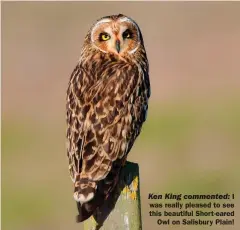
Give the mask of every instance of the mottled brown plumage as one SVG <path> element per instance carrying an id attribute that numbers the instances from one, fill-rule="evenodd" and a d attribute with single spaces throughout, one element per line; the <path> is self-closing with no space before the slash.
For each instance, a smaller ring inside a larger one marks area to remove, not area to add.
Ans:
<path id="1" fill-rule="evenodd" d="M 89 31 L 85 39 L 79 62 L 73 72 L 70 79 L 67 91 L 67 153 L 69 160 L 69 166 L 70 174 L 74 184 L 74 198 L 78 203 L 80 214 L 80 221 L 84 220 L 93 214 L 94 210 L 106 199 L 114 188 L 118 180 L 118 176 L 124 162 L 136 138 L 139 134 L 143 123 L 145 121 L 148 107 L 148 100 L 150 96 L 150 85 L 148 73 L 148 62 L 141 33 L 136 23 L 131 19 L 123 15 L 114 15 L 105 17 L 97 21 Z"/>

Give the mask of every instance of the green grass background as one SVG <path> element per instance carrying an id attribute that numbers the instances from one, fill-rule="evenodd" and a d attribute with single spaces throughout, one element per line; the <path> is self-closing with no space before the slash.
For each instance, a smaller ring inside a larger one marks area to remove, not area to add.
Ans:
<path id="1" fill-rule="evenodd" d="M 148 119 L 143 128 L 142 132 L 130 154 L 129 159 L 139 163 L 140 167 L 141 180 L 142 211 L 144 227 L 155 226 L 156 217 L 148 217 L 148 192 L 162 193 L 167 192 L 178 192 L 187 194 L 210 193 L 218 192 L 227 193 L 238 192 L 240 188 L 239 179 L 239 154 L 240 146 L 239 142 L 240 130 L 240 105 L 230 100 L 229 102 L 215 104 L 214 109 L 210 106 L 186 104 L 150 106 Z M 2 135 L 2 229 L 12 230 L 17 229 L 67 229 L 69 225 L 73 229 L 80 229 L 81 225 L 74 224 L 74 219 L 77 212 L 72 196 L 72 188 L 68 172 L 64 141 L 64 121 L 53 124 L 48 124 L 34 121 L 10 120 L 3 120 Z"/>

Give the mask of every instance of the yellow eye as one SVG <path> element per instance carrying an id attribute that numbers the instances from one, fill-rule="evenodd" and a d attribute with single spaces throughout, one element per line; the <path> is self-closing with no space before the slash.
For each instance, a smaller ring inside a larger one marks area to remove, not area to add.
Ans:
<path id="1" fill-rule="evenodd" d="M 132 32 L 131 34 L 130 30 L 127 29 L 122 35 L 124 39 L 128 38 L 132 38 Z"/>
<path id="2" fill-rule="evenodd" d="M 109 35 L 105 33 L 103 33 L 102 35 L 101 33 L 100 39 L 103 41 L 105 41 L 110 39 L 110 35 Z"/>

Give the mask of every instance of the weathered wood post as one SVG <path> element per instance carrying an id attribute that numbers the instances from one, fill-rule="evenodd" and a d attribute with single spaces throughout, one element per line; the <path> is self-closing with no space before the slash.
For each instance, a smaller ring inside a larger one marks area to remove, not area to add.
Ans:
<path id="1" fill-rule="evenodd" d="M 84 230 L 99 230 L 97 229 L 106 230 L 142 230 L 141 213 L 140 193 L 139 176 L 139 168 L 137 163 L 127 162 L 123 169 L 121 173 L 119 182 L 117 186 L 115 195 L 112 199 L 105 202 L 103 206 L 99 209 L 97 213 L 84 222 Z"/>

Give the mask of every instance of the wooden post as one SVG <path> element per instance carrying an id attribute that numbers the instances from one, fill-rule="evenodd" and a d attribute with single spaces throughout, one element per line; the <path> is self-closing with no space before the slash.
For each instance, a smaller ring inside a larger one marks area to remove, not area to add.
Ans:
<path id="1" fill-rule="evenodd" d="M 97 229 L 105 230 L 142 230 L 141 215 L 140 190 L 139 181 L 139 169 L 138 164 L 127 161 L 120 175 L 120 179 L 116 189 L 114 193 L 115 197 L 110 200 L 106 201 L 102 207 L 92 216 L 84 222 L 84 230 L 99 230 Z"/>

